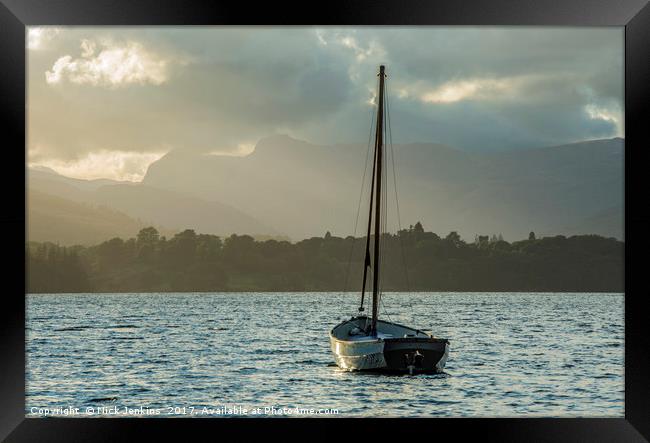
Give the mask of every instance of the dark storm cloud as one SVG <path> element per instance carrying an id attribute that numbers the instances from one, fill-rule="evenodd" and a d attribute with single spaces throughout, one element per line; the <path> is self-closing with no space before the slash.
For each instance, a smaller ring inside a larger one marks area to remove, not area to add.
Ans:
<path id="1" fill-rule="evenodd" d="M 395 135 L 402 141 L 437 141 L 468 149 L 506 149 L 568 142 L 585 139 L 622 135 L 623 56 L 622 47 L 622 33 L 620 29 L 508 28 L 446 28 L 429 30 L 403 28 L 359 31 L 354 35 L 358 42 L 379 40 L 385 50 L 393 96 L 393 119 L 402 123 L 394 125 Z M 511 94 L 506 85 L 503 90 L 448 103 L 422 103 L 421 96 L 450 82 L 482 79 L 511 79 L 516 90 Z M 396 95 L 400 88 L 411 89 L 408 99 L 400 99 Z M 612 119 L 595 118 L 587 112 L 587 107 L 596 109 L 600 117 L 612 115 Z M 351 120 L 348 116 L 335 123 Z"/>

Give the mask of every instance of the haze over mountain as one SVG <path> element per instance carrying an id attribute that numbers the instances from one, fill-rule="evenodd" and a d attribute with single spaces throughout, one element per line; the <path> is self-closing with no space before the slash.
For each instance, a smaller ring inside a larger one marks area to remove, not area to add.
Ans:
<path id="1" fill-rule="evenodd" d="M 406 225 L 421 221 L 428 229 L 443 235 L 456 230 L 468 241 L 478 234 L 501 234 L 507 239 L 522 239 L 532 230 L 539 235 L 598 234 L 623 238 L 623 175 L 624 141 L 620 137 L 543 148 L 483 153 L 469 152 L 438 144 L 410 144 L 394 146 L 401 221 Z M 352 234 L 368 146 L 358 145 L 316 145 L 283 136 L 273 136 L 261 140 L 251 154 L 242 157 L 218 155 L 195 154 L 187 151 L 173 151 L 151 164 L 143 181 L 145 185 L 194 195 L 200 198 L 233 206 L 295 239 L 321 235 L 327 231 L 343 236 Z M 396 226 L 394 188 L 391 169 L 388 173 L 389 229 L 394 230 Z M 367 196 L 364 195 L 357 235 L 361 235 L 366 213 Z"/>
<path id="2" fill-rule="evenodd" d="M 154 225 L 165 234 L 184 229 L 194 229 L 198 232 L 225 236 L 234 233 L 268 236 L 277 235 L 276 231 L 233 207 L 217 202 L 203 200 L 197 197 L 137 183 L 108 180 L 85 180 L 69 178 L 48 170 L 30 168 L 27 173 L 29 194 L 27 199 L 29 230 L 28 240 L 45 240 L 67 244 L 100 242 L 116 236 L 134 236 L 141 227 Z"/>
<path id="3" fill-rule="evenodd" d="M 77 202 L 33 189 L 29 189 L 27 197 L 28 206 L 27 229 L 27 237 L 29 241 L 43 242 L 48 241 L 63 245 L 82 244 L 96 244 L 116 236 L 120 236 L 128 238 L 134 237 L 145 224 L 122 213 L 102 206 L 96 206 Z"/>
<path id="4" fill-rule="evenodd" d="M 368 147 L 361 145 L 316 145 L 283 136 L 273 136 L 262 139 L 251 154 L 244 156 L 210 155 L 173 151 L 151 165 L 142 183 L 73 179 L 44 168 L 30 169 L 28 173 L 29 236 L 31 240 L 57 241 L 63 244 L 99 242 L 114 236 L 132 237 L 144 225 L 154 225 L 168 234 L 183 229 L 225 236 L 235 233 L 268 236 L 288 235 L 293 240 L 323 235 L 327 231 L 342 236 L 353 234 Z M 615 138 L 544 148 L 486 153 L 469 152 L 438 144 L 411 144 L 394 146 L 401 221 L 406 226 L 420 220 L 428 229 L 443 235 L 456 230 L 469 242 L 477 235 L 501 234 L 511 240 L 525 238 L 531 230 L 540 235 L 597 234 L 623 239 L 623 139 Z M 397 223 L 392 167 L 393 160 L 389 155 L 386 159 L 389 169 L 386 176 L 389 231 L 396 231 Z M 362 235 L 366 217 L 370 173 L 367 169 L 356 236 Z"/>

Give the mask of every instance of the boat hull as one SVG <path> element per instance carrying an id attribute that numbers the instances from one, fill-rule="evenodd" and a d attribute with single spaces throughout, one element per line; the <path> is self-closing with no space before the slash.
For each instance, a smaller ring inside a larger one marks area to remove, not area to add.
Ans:
<path id="1" fill-rule="evenodd" d="M 384 358 L 386 361 L 386 370 L 398 372 L 418 373 L 439 372 L 443 370 L 447 360 L 449 351 L 449 345 L 446 340 L 436 339 L 403 338 L 401 339 L 387 339 L 385 343 L 384 352 Z"/>
<path id="2" fill-rule="evenodd" d="M 402 373 L 433 373 L 442 371 L 447 360 L 449 352 L 449 340 L 435 338 L 421 331 L 392 323 L 382 321 L 378 321 L 378 333 L 376 337 L 356 333 L 356 330 L 367 326 L 366 317 L 357 317 L 337 325 L 330 333 L 331 349 L 337 364 L 340 368 L 352 371 L 376 371 Z M 351 336 L 351 331 L 356 334 Z"/>
<path id="3" fill-rule="evenodd" d="M 384 349 L 384 343 L 380 340 L 376 340 L 365 342 L 350 342 L 338 340 L 332 337 L 331 340 L 331 347 L 337 364 L 340 368 L 350 370 L 369 370 L 382 368 L 387 366 L 383 351 Z"/>

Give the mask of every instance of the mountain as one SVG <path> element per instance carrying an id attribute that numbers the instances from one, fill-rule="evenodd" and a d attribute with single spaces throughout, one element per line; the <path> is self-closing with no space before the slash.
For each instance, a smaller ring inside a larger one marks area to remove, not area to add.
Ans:
<path id="1" fill-rule="evenodd" d="M 145 226 L 141 221 L 132 218 L 122 213 L 105 207 L 97 206 L 76 202 L 39 191 L 30 188 L 27 195 L 27 206 L 28 210 L 27 225 L 27 237 L 29 241 L 43 242 L 47 241 L 63 245 L 84 244 L 95 244 L 113 237 L 123 237 L 127 238 L 135 236 L 139 230 Z"/>
<path id="2" fill-rule="evenodd" d="M 27 173 L 29 191 L 36 191 L 89 207 L 100 206 L 124 213 L 129 217 L 142 220 L 141 224 L 163 226 L 169 230 L 193 229 L 198 232 L 226 236 L 233 233 L 244 234 L 278 235 L 278 232 L 232 206 L 214 201 L 209 201 L 193 196 L 167 189 L 162 189 L 138 183 L 103 180 L 80 180 L 59 175 L 51 171 L 30 168 Z M 77 219 L 78 211 L 72 211 L 65 220 L 70 223 L 69 230 L 73 226 L 83 225 L 87 220 L 81 218 Z M 42 199 L 35 199 L 29 204 L 28 219 L 34 213 L 41 211 L 41 205 L 46 202 Z M 117 225 L 108 237 L 102 239 L 102 241 L 119 234 Z"/>
<path id="3" fill-rule="evenodd" d="M 393 146 L 401 220 L 408 225 L 421 220 L 428 229 L 443 235 L 453 230 L 470 240 L 477 234 L 501 234 L 511 240 L 525 238 L 531 230 L 543 235 L 590 233 L 623 238 L 622 225 L 624 140 L 615 138 L 559 146 L 486 153 L 467 152 L 440 144 L 410 144 Z M 198 154 L 180 150 L 174 150 L 150 166 L 143 181 L 144 185 L 184 193 L 234 206 L 295 239 L 321 235 L 328 230 L 338 235 L 348 235 L 353 233 L 368 150 L 364 145 L 317 145 L 283 136 L 273 136 L 261 140 L 251 154 L 242 157 Z M 391 169 L 386 178 L 388 185 L 389 227 L 396 228 L 394 184 Z M 357 231 L 359 235 L 366 220 L 367 192 L 364 192 Z M 371 172 L 368 168 L 365 175 L 366 191 Z M 389 155 L 385 161 L 390 167 L 394 161 Z"/>

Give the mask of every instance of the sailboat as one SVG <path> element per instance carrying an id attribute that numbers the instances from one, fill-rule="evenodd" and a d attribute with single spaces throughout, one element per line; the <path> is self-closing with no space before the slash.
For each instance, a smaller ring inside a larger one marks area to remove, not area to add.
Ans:
<path id="1" fill-rule="evenodd" d="M 352 371 L 380 371 L 415 374 L 442 371 L 447 360 L 449 352 L 449 340 L 435 337 L 428 333 L 418 329 L 379 319 L 380 287 L 380 248 L 382 209 L 382 181 L 384 153 L 384 135 L 385 105 L 384 100 L 385 66 L 381 65 L 379 69 L 378 101 L 373 163 L 370 196 L 370 206 L 366 240 L 365 257 L 359 314 L 335 326 L 330 332 L 330 344 L 337 364 L 340 368 Z M 370 270 L 372 274 L 372 313 L 370 317 L 363 314 L 366 285 Z M 374 238 L 373 257 L 371 260 L 371 227 L 374 222 Z"/>

